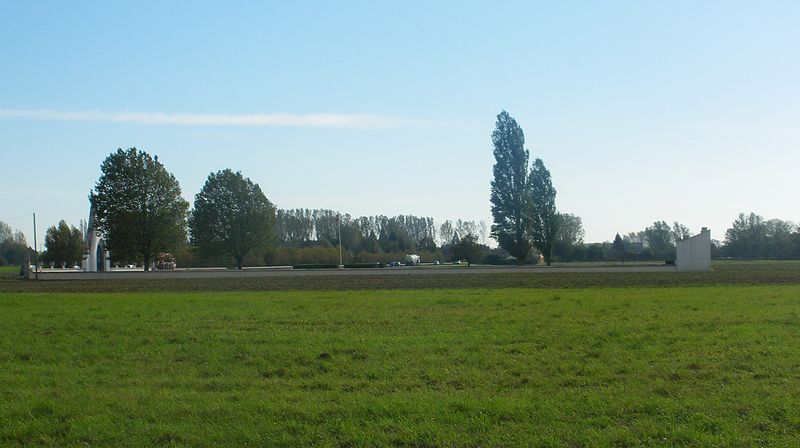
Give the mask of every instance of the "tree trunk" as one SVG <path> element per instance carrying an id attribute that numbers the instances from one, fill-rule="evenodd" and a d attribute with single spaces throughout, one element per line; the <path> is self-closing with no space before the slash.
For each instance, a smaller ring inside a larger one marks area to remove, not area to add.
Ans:
<path id="1" fill-rule="evenodd" d="M 146 272 L 150 270 L 150 255 L 146 254 L 144 256 L 144 271 Z"/>
<path id="2" fill-rule="evenodd" d="M 236 260 L 236 269 L 241 271 L 243 262 L 243 257 L 237 257 Z"/>

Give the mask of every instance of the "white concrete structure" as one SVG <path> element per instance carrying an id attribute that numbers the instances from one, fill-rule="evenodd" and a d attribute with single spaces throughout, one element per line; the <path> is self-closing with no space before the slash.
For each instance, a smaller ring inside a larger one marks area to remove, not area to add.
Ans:
<path id="1" fill-rule="evenodd" d="M 92 232 L 89 236 L 87 243 L 88 251 L 84 256 L 82 264 L 83 271 L 87 272 L 110 271 L 110 254 L 106 249 L 102 238 L 97 235 L 96 232 Z"/>
<path id="2" fill-rule="evenodd" d="M 82 270 L 87 272 L 110 271 L 110 254 L 106 249 L 104 240 L 94 229 L 94 222 L 95 218 L 94 209 L 91 207 L 86 237 L 86 246 L 88 252 L 84 254 L 82 265 Z"/>
<path id="3" fill-rule="evenodd" d="M 700 234 L 677 242 L 677 251 L 676 264 L 677 270 L 682 272 L 699 271 L 706 271 L 710 270 L 711 249 L 711 242 L 710 229 L 703 227 Z"/>

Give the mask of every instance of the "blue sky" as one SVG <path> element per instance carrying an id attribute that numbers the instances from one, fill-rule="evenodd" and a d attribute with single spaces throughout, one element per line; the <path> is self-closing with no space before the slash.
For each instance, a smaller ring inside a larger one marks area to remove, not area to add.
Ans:
<path id="1" fill-rule="evenodd" d="M 135 2 L 19 2 L 3 2 L 0 10 L 0 218 L 33 238 L 27 213 L 37 212 L 40 233 L 62 218 L 75 225 L 88 214 L 87 194 L 97 180 L 101 161 L 116 148 L 135 146 L 156 155 L 180 181 L 185 197 L 191 201 L 210 172 L 232 167 L 259 183 L 269 198 L 281 208 L 331 208 L 354 214 L 409 214 L 490 221 L 491 133 L 497 113 L 507 109 L 523 127 L 532 156 L 541 157 L 552 172 L 559 209 L 582 216 L 588 241 L 612 240 L 615 233 L 640 230 L 656 220 L 680 221 L 695 231 L 706 225 L 718 239 L 740 211 L 800 222 L 798 171 L 800 164 L 800 27 L 800 3 L 790 2 L 497 2 Z"/>

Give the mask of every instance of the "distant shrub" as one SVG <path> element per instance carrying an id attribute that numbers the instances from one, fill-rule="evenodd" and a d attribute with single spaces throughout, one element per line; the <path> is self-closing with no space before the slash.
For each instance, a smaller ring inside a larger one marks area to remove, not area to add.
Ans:
<path id="1" fill-rule="evenodd" d="M 293 269 L 327 269 L 336 268 L 339 266 L 335 264 L 298 264 L 296 265 L 292 265 Z"/>
<path id="2" fill-rule="evenodd" d="M 345 264 L 344 267 L 347 268 L 380 268 L 386 266 L 382 263 L 376 262 L 372 262 L 370 263 L 357 263 Z"/>

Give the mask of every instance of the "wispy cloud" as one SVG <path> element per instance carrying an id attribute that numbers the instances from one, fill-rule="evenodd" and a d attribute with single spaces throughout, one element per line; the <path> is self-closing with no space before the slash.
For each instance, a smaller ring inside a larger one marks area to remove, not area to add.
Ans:
<path id="1" fill-rule="evenodd" d="M 0 119 L 19 119 L 119 123 L 129 123 L 153 125 L 240 126 L 283 127 L 326 128 L 358 128 L 369 129 L 392 128 L 412 125 L 429 124 L 425 120 L 370 114 L 339 114 L 335 113 L 303 114 L 276 113 L 268 114 L 205 114 L 150 112 L 67 111 L 51 110 L 0 109 Z"/>

